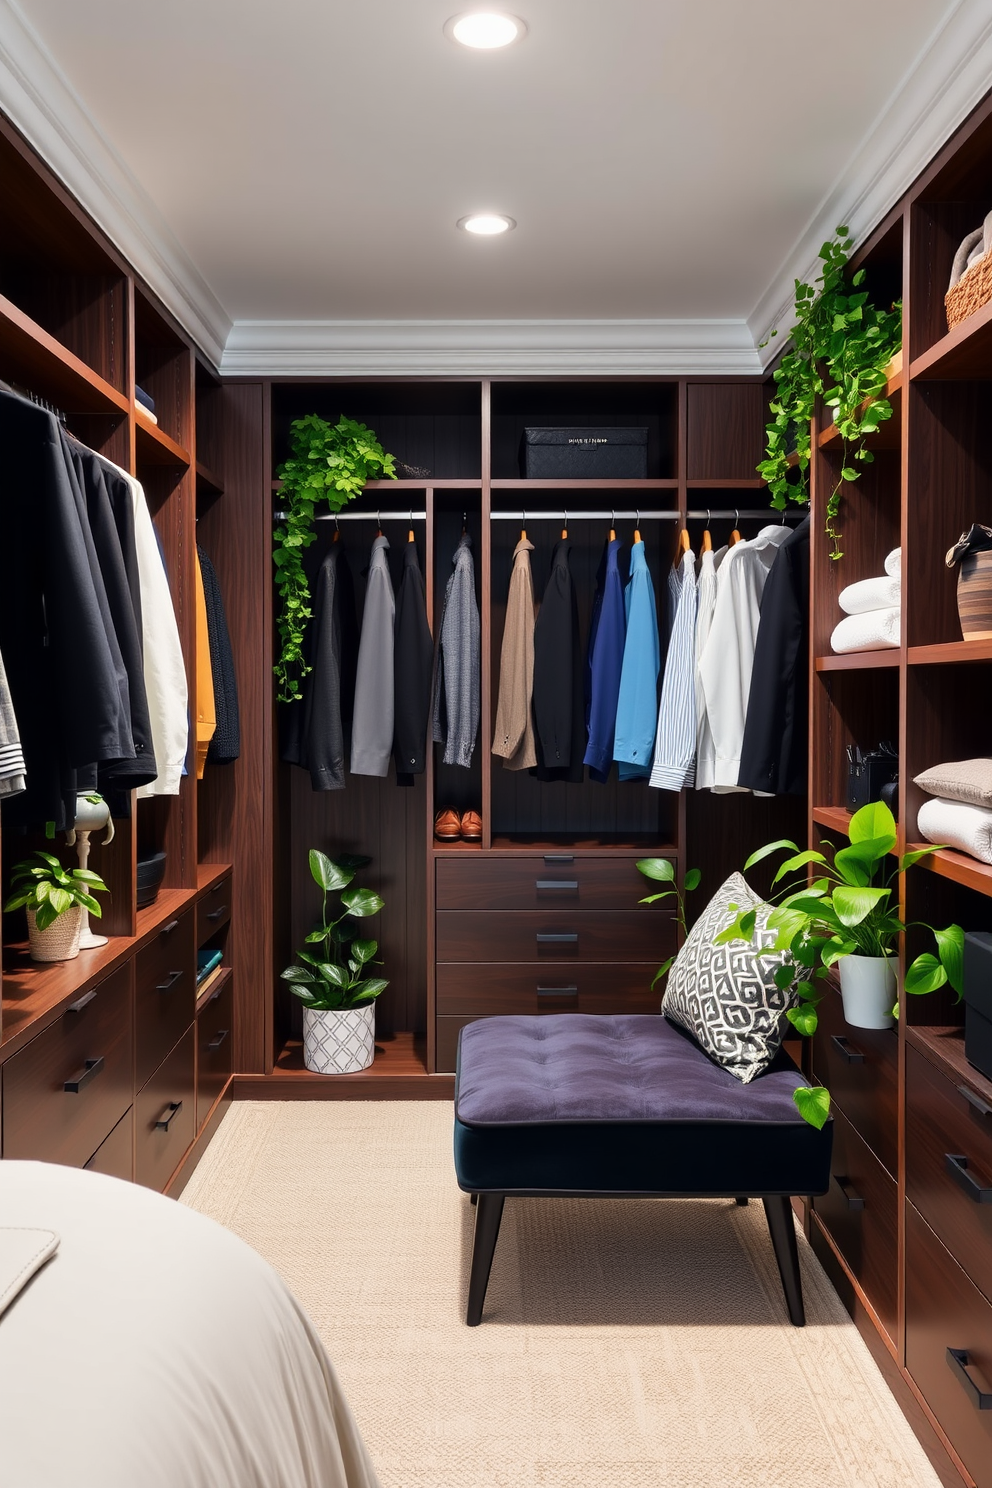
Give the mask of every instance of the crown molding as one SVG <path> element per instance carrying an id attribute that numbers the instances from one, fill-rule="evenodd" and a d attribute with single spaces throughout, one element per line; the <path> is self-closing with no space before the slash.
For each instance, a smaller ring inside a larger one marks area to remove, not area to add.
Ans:
<path id="1" fill-rule="evenodd" d="M 909 188 L 987 93 L 992 72 L 992 13 L 987 0 L 962 0 L 932 36 L 884 106 L 871 129 L 823 199 L 747 320 L 764 367 L 781 351 L 781 339 L 793 326 L 794 283 L 797 278 L 811 282 L 818 273 L 818 249 L 832 234 L 839 223 L 849 225 L 853 245 L 865 239 Z M 776 343 L 764 345 L 773 331 L 780 333 Z"/>
<path id="2" fill-rule="evenodd" d="M 0 0 L 0 107 L 199 346 L 216 364 L 220 359 L 232 321 L 143 188 L 104 137 L 48 49 L 13 0 Z"/>
<path id="3" fill-rule="evenodd" d="M 221 372 L 246 376 L 398 375 L 471 376 L 502 375 L 750 375 L 762 370 L 747 324 L 742 320 L 529 320 L 282 321 L 245 319 L 234 321 L 220 365 Z"/>

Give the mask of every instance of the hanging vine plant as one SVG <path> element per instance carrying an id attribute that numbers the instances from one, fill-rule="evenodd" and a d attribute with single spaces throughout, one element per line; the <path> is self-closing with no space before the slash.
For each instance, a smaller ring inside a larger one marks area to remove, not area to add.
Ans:
<path id="1" fill-rule="evenodd" d="M 885 311 L 872 304 L 863 286 L 865 271 L 860 269 L 848 280 L 846 270 L 850 256 L 849 229 L 842 226 L 820 250 L 821 271 L 814 285 L 795 280 L 795 325 L 790 334 L 792 344 L 773 375 L 777 391 L 770 405 L 766 456 L 756 469 L 767 480 L 772 507 L 783 511 L 789 501 L 808 505 L 811 450 L 811 422 L 819 396 L 831 413 L 841 440 L 841 464 L 826 506 L 825 527 L 834 560 L 843 556 L 838 521 L 844 487 L 857 479 L 874 457 L 866 441 L 892 414 L 891 404 L 884 396 L 887 366 L 901 344 L 901 301 Z"/>
<path id="2" fill-rule="evenodd" d="M 310 590 L 303 563 L 303 553 L 315 540 L 314 520 L 316 507 L 325 500 L 330 511 L 335 514 L 358 495 L 370 479 L 396 478 L 393 457 L 385 452 L 371 429 L 343 416 L 334 427 L 314 413 L 293 421 L 290 430 L 291 456 L 276 473 L 283 484 L 281 497 L 285 518 L 275 529 L 273 557 L 280 608 L 277 625 L 281 651 L 274 667 L 280 701 L 289 702 L 300 698 L 302 681 L 309 671 L 302 648 L 306 627 L 311 617 Z"/>

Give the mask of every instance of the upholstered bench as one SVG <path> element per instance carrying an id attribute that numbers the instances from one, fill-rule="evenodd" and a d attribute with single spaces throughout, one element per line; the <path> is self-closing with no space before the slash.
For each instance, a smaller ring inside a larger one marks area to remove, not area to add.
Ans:
<path id="1" fill-rule="evenodd" d="M 791 1094 L 803 1078 L 783 1051 L 766 1072 L 746 1085 L 709 1059 L 692 1039 L 659 1015 L 564 1015 L 492 1017 L 467 1025 L 460 1035 L 456 1089 L 454 1151 L 458 1184 L 478 1203 L 466 1322 L 472 1327 L 480 1323 L 505 1197 L 732 1197 L 745 1204 L 750 1196 L 762 1198 L 791 1321 L 801 1327 L 805 1319 L 790 1196 L 824 1194 L 828 1188 L 833 1122 L 818 1131 L 798 1116 Z"/>

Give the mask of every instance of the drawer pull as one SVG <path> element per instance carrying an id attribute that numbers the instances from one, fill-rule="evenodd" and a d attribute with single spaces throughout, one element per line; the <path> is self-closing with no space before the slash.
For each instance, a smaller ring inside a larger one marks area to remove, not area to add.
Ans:
<path id="1" fill-rule="evenodd" d="M 543 859 L 544 863 L 549 866 L 554 865 L 571 865 L 574 861 L 574 854 L 544 854 Z"/>
<path id="2" fill-rule="evenodd" d="M 549 987 L 537 986 L 536 991 L 539 997 L 577 997 L 579 989 L 577 985 L 559 987 Z"/>
<path id="3" fill-rule="evenodd" d="M 182 1109 L 183 1101 L 170 1102 L 162 1116 L 155 1123 L 156 1129 L 168 1132 L 171 1123 L 175 1117 Z"/>
<path id="4" fill-rule="evenodd" d="M 164 937 L 172 933 L 179 926 L 179 919 L 177 918 L 169 922 L 160 929 L 159 934 Z"/>
<path id="5" fill-rule="evenodd" d="M 104 1056 L 85 1060 L 83 1069 L 75 1074 L 71 1079 L 64 1081 L 63 1092 L 77 1094 L 93 1079 L 101 1072 L 104 1066 Z"/>
<path id="6" fill-rule="evenodd" d="M 228 1037 L 229 1030 L 220 1030 L 215 1037 L 206 1047 L 208 1052 L 215 1052 L 221 1047 L 224 1041 Z"/>
<path id="7" fill-rule="evenodd" d="M 834 1175 L 834 1179 L 849 1211 L 860 1212 L 865 1209 L 865 1201 L 852 1187 L 849 1180 L 846 1176 Z"/>
<path id="8" fill-rule="evenodd" d="M 865 1063 L 865 1058 L 864 1054 L 850 1045 L 846 1036 L 834 1035 L 831 1040 L 844 1060 L 852 1064 Z"/>
<path id="9" fill-rule="evenodd" d="M 536 935 L 537 944 L 578 944 L 578 932 L 558 933 L 550 933 L 538 932 Z"/>
<path id="10" fill-rule="evenodd" d="M 169 973 L 165 981 L 156 984 L 155 990 L 161 992 L 166 992 L 170 991 L 177 981 L 181 978 L 183 974 L 182 970 L 178 970 Z"/>
<path id="11" fill-rule="evenodd" d="M 958 1091 L 973 1108 L 979 1114 L 983 1116 L 992 1116 L 992 1107 L 965 1084 L 957 1086 Z"/>
<path id="12" fill-rule="evenodd" d="M 973 1201 L 980 1204 L 992 1204 L 992 1187 L 983 1187 L 968 1170 L 968 1159 L 965 1155 L 945 1154 L 945 1162 L 948 1170 L 958 1183 Z"/>
<path id="13" fill-rule="evenodd" d="M 206 918 L 210 921 L 216 921 L 222 918 L 229 910 L 228 904 L 224 904 L 214 910 L 207 913 Z"/>
<path id="14" fill-rule="evenodd" d="M 550 891 L 571 892 L 578 891 L 579 885 L 578 880 L 547 880 L 537 879 L 534 887 L 539 891 Z"/>
<path id="15" fill-rule="evenodd" d="M 77 1014 L 79 1013 L 97 997 L 97 992 L 94 990 L 90 990 L 74 1002 L 68 1005 L 66 1011 Z"/>
<path id="16" fill-rule="evenodd" d="M 992 1392 L 983 1391 L 968 1374 L 969 1358 L 968 1351 L 948 1347 L 946 1351 L 946 1362 L 963 1386 L 973 1406 L 980 1411 L 992 1411 Z"/>

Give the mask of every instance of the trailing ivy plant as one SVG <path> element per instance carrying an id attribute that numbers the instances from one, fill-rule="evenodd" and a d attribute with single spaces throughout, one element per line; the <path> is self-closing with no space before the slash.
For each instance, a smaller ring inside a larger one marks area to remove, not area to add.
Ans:
<path id="1" fill-rule="evenodd" d="M 290 429 L 291 455 L 277 473 L 283 484 L 281 499 L 286 518 L 275 528 L 273 557 L 280 604 L 278 623 L 280 654 L 274 667 L 280 702 L 294 701 L 300 697 L 302 680 L 310 670 L 302 651 L 306 626 L 311 617 L 310 591 L 303 563 L 303 552 L 315 541 L 314 520 L 316 506 L 325 501 L 332 514 L 338 512 L 374 478 L 396 478 L 393 457 L 385 452 L 370 428 L 343 416 L 334 427 L 314 413 L 292 422 Z"/>
<path id="2" fill-rule="evenodd" d="M 886 366 L 901 344 L 901 301 L 885 311 L 872 304 L 863 286 L 866 272 L 859 270 L 848 280 L 846 270 L 850 256 L 849 229 L 842 225 L 820 251 L 821 271 L 813 285 L 795 280 L 795 325 L 790 334 L 792 344 L 773 375 L 776 386 L 767 433 L 766 457 L 756 468 L 768 483 L 772 507 L 784 511 L 789 500 L 802 504 L 809 502 L 808 472 L 811 456 L 811 423 L 818 395 L 830 411 L 841 439 L 842 456 L 837 479 L 827 503 L 825 529 L 832 546 L 831 558 L 842 558 L 841 535 L 838 525 L 842 492 L 875 458 L 865 442 L 892 414 L 892 406 L 884 396 Z"/>

